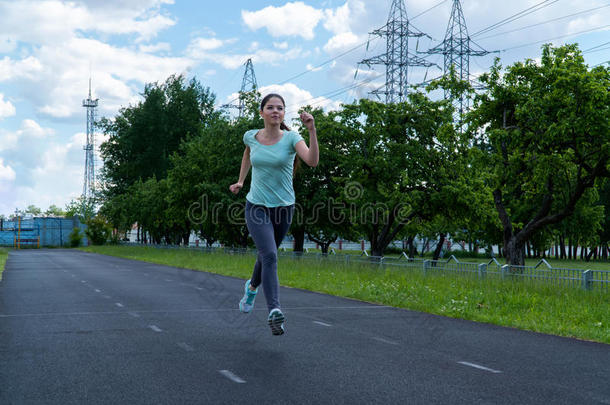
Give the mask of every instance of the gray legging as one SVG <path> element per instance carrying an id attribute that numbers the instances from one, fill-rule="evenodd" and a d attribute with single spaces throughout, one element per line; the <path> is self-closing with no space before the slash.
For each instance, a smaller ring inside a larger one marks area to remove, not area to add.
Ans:
<path id="1" fill-rule="evenodd" d="M 247 227 L 254 241 L 258 251 L 258 256 L 254 268 L 250 283 L 252 287 L 256 288 L 262 283 L 265 296 L 269 311 L 275 308 L 280 308 L 279 295 L 279 283 L 277 269 L 277 250 L 288 230 L 291 224 L 294 209 L 294 205 L 278 207 L 267 207 L 260 205 L 256 205 L 246 201 L 245 215 Z"/>

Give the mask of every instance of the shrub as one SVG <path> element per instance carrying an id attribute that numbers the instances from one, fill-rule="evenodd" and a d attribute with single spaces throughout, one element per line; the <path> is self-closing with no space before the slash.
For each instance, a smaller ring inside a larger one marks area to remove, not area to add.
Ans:
<path id="1" fill-rule="evenodd" d="M 91 244 L 96 245 L 104 245 L 108 240 L 112 232 L 112 227 L 108 223 L 104 217 L 99 215 L 87 221 L 87 228 L 85 232 Z"/>
<path id="2" fill-rule="evenodd" d="M 75 227 L 69 236 L 70 244 L 71 247 L 77 247 L 81 245 L 83 237 L 78 227 Z"/>

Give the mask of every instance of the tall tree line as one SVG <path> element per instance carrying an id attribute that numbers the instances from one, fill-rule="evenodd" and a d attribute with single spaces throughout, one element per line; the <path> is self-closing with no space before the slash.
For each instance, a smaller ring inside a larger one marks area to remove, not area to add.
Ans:
<path id="1" fill-rule="evenodd" d="M 330 112 L 304 107 L 315 116 L 320 146 L 320 164 L 315 168 L 298 165 L 294 181 L 297 198 L 296 215 L 291 229 L 298 250 L 306 237 L 319 243 L 324 251 L 338 238 L 365 239 L 371 242 L 372 254 L 382 256 L 393 240 L 405 240 L 409 244 L 418 236 L 440 241 L 434 254 L 439 257 L 445 238 L 461 239 L 478 248 L 500 245 L 509 264 L 523 264 L 526 254 L 535 255 L 556 246 L 559 253 L 572 246 L 598 247 L 608 245 L 606 205 L 610 204 L 607 165 L 610 152 L 610 71 L 605 67 L 587 68 L 576 45 L 554 48 L 545 45 L 540 63 L 528 60 L 504 68 L 497 62 L 481 79 L 487 89 L 477 93 L 451 76 L 435 84 L 457 97 L 471 97 L 474 107 L 457 127 L 451 100 L 432 100 L 426 91 L 413 90 L 404 103 L 385 104 L 363 99 Z M 122 109 L 114 119 L 101 119 L 100 126 L 110 138 L 100 147 L 104 163 L 100 213 L 121 233 L 137 223 L 143 235 L 156 243 L 185 243 L 193 231 L 209 244 L 216 242 L 234 246 L 251 245 L 242 215 L 246 192 L 234 197 L 227 189 L 237 178 L 244 146 L 242 140 L 245 130 L 262 127 L 255 93 L 243 94 L 249 110 L 236 121 L 214 108 L 215 96 L 196 80 L 173 75 L 165 82 L 146 85 L 141 103 Z M 599 250 L 589 249 L 586 260 Z M 308 133 L 297 125 L 305 139 Z"/>

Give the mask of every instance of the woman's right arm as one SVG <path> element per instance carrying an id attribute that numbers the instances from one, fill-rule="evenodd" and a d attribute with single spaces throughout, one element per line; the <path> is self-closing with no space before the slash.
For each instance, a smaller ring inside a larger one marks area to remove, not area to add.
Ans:
<path id="1" fill-rule="evenodd" d="M 250 150 L 249 146 L 246 146 L 242 159 L 240 170 L 239 178 L 238 182 L 230 186 L 230 191 L 235 194 L 238 194 L 241 189 L 249 171 L 251 166 L 250 157 Z"/>

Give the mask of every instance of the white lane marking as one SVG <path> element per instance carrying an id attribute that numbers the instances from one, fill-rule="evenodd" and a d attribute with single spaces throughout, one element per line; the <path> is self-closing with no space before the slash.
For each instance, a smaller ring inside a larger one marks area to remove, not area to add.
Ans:
<path id="1" fill-rule="evenodd" d="M 195 287 L 196 289 L 201 291 L 202 290 L 204 289 L 200 287 Z"/>
<path id="2" fill-rule="evenodd" d="M 140 315 L 134 312 L 128 312 L 129 315 L 135 318 L 139 318 L 140 316 Z"/>
<path id="3" fill-rule="evenodd" d="M 81 283 L 85 283 L 88 281 L 82 280 L 81 279 Z"/>
<path id="4" fill-rule="evenodd" d="M 155 325 L 149 325 L 149 328 L 156 332 L 162 332 L 162 330 L 160 328 Z"/>
<path id="5" fill-rule="evenodd" d="M 393 341 L 388 340 L 380 337 L 372 337 L 372 339 L 377 340 L 377 341 L 393 345 L 398 345 L 398 343 Z"/>
<path id="6" fill-rule="evenodd" d="M 174 280 L 170 279 L 165 279 L 166 282 L 171 282 Z"/>
<path id="7" fill-rule="evenodd" d="M 194 351 L 193 347 L 192 347 L 186 343 L 182 342 L 177 344 L 179 345 L 178 346 L 188 352 L 190 352 Z"/>
<path id="8" fill-rule="evenodd" d="M 327 327 L 331 327 L 332 325 L 322 322 L 318 321 L 313 321 L 313 323 L 323 326 Z"/>
<path id="9" fill-rule="evenodd" d="M 93 290 L 97 293 L 101 293 L 101 290 L 97 289 Z"/>
<path id="10" fill-rule="evenodd" d="M 496 370 L 479 365 L 473 363 L 461 361 L 457 363 L 460 364 L 471 367 L 486 371 L 493 373 L 502 373 L 502 371 Z"/>
<path id="11" fill-rule="evenodd" d="M 219 370 L 220 373 L 224 376 L 237 383 L 245 383 L 246 381 L 235 375 L 235 374 L 228 370 Z"/>
<path id="12" fill-rule="evenodd" d="M 115 303 L 116 306 L 119 307 L 123 308 L 125 306 L 123 304 L 119 303 Z"/>
<path id="13" fill-rule="evenodd" d="M 44 316 L 76 316 L 80 315 L 84 316 L 99 315 L 117 315 L 117 312 L 110 312 L 100 311 L 98 312 L 70 312 L 48 313 L 37 313 L 15 314 L 5 314 L 1 316 L 7 318 L 35 317 Z M 163 310 L 140 310 L 139 313 L 187 313 L 198 312 L 202 313 L 213 312 L 236 312 L 240 309 L 222 308 L 202 308 L 197 309 L 191 309 L 173 310 L 169 309 Z M 378 306 L 380 307 L 372 306 L 363 307 L 359 306 L 354 306 L 352 307 L 287 307 L 283 308 L 293 311 L 326 310 L 348 310 L 352 311 L 366 309 L 396 309 L 392 307 Z M 266 311 L 266 309 L 261 309 L 260 311 Z M 104 296 L 109 298 L 109 296 Z"/>
<path id="14" fill-rule="evenodd" d="M 103 298 L 108 299 L 112 298 L 111 297 L 107 295 L 103 295 Z"/>

